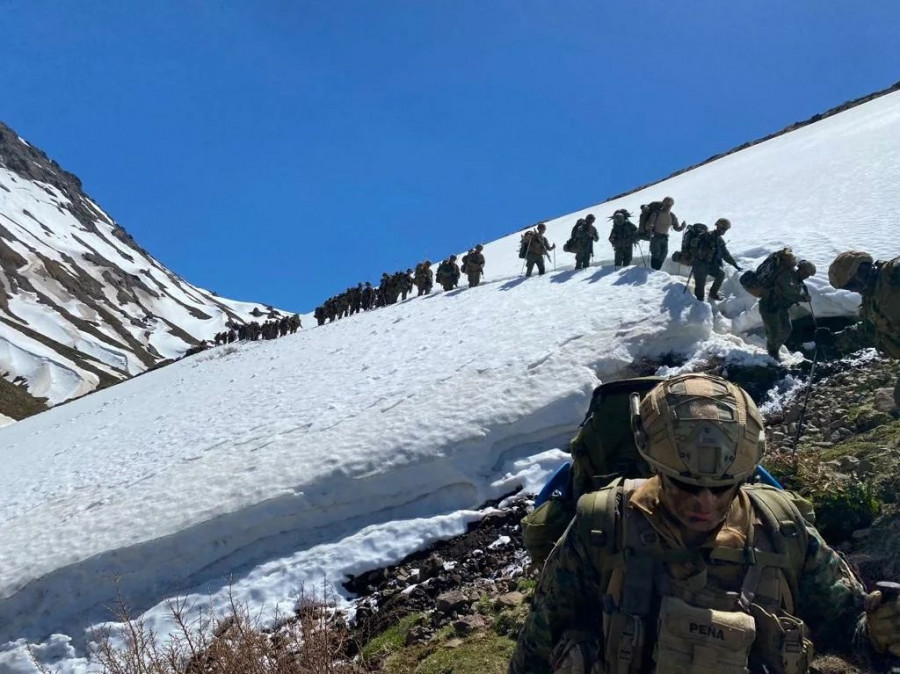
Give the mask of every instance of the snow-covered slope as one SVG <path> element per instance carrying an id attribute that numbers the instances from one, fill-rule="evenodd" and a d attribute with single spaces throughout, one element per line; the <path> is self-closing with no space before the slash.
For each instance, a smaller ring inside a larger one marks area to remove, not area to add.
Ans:
<path id="1" fill-rule="evenodd" d="M 224 299 L 189 284 L 152 258 L 91 199 L 82 192 L 80 181 L 0 123 L 0 376 L 26 383 L 29 394 L 55 404 L 141 372 L 163 360 L 177 357 L 223 329 L 227 321 L 244 322 L 253 310 L 266 311 L 263 306 Z"/>
<path id="2" fill-rule="evenodd" d="M 521 278 L 516 234 L 486 245 L 487 283 L 479 288 L 436 293 L 277 340 L 214 349 L 0 430 L 0 645 L 0 669 L 29 673 L 24 644 L 43 641 L 35 652 L 69 671 L 84 671 L 85 628 L 109 618 L 106 610 L 117 589 L 157 628 L 164 629 L 162 599 L 186 591 L 199 603 L 225 604 L 229 576 L 235 598 L 259 606 L 286 605 L 301 583 L 340 578 L 396 559 L 437 537 L 459 533 L 477 505 L 522 484 L 538 484 L 561 457 L 597 381 L 624 376 L 642 359 L 676 352 L 691 362 L 712 355 L 735 361 L 764 361 L 757 309 L 732 275 L 723 289 L 727 297 L 716 309 L 686 293 L 680 270 L 612 269 L 607 248 L 600 244 L 593 268 L 574 272 L 571 256 L 558 252 L 558 269 L 541 278 Z M 828 261 L 842 248 L 861 246 L 880 257 L 897 255 L 895 223 L 900 217 L 900 93 L 894 93 L 684 174 L 651 189 L 549 222 L 549 237 L 561 244 L 577 217 L 592 210 L 600 221 L 620 206 L 636 211 L 640 203 L 672 194 L 678 215 L 690 221 L 732 220 L 731 252 L 747 267 L 778 246 L 788 245 L 820 266 L 810 285 L 817 314 L 852 314 L 859 297 L 830 289 L 825 278 Z"/>

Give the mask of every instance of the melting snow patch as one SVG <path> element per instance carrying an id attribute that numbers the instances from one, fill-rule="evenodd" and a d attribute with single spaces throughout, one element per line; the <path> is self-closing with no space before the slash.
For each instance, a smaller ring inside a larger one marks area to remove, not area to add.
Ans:
<path id="1" fill-rule="evenodd" d="M 510 544 L 511 540 L 509 536 L 503 535 L 489 545 L 488 544 L 488 549 L 492 550 L 501 548 Z"/>

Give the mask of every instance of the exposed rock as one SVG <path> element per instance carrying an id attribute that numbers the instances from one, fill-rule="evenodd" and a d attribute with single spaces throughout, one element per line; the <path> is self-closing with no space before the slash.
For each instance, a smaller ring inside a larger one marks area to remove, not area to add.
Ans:
<path id="1" fill-rule="evenodd" d="M 409 630 L 406 635 L 405 642 L 406 646 L 427 642 L 433 634 L 433 630 L 423 625 L 416 625 Z"/>
<path id="2" fill-rule="evenodd" d="M 885 413 L 892 413 L 898 410 L 894 400 L 892 388 L 880 388 L 875 391 L 874 398 L 874 407 L 877 411 Z"/>
<path id="3" fill-rule="evenodd" d="M 496 600 L 499 605 L 505 608 L 514 608 L 522 604 L 526 600 L 525 595 L 517 591 L 513 591 L 499 596 Z"/>
<path id="4" fill-rule="evenodd" d="M 470 601 L 467 596 L 458 590 L 452 590 L 438 596 L 436 603 L 436 610 L 441 613 L 448 615 L 463 613 L 468 610 Z"/>
<path id="5" fill-rule="evenodd" d="M 470 633 L 484 628 L 487 624 L 484 618 L 479 615 L 475 614 L 461 617 L 452 623 L 453 628 L 456 633 L 462 636 L 466 635 Z"/>

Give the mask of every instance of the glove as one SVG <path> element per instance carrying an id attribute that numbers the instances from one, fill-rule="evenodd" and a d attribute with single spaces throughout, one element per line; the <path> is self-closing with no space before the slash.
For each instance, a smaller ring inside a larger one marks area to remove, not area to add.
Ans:
<path id="1" fill-rule="evenodd" d="M 886 601 L 880 591 L 875 591 L 866 597 L 866 613 L 869 636 L 875 650 L 879 653 L 883 654 L 887 652 L 896 657 L 900 657 L 900 599 L 894 598 Z"/>
<path id="2" fill-rule="evenodd" d="M 818 345 L 825 346 L 830 346 L 834 344 L 835 340 L 835 336 L 833 332 L 826 327 L 817 327 L 814 333 L 814 340 Z"/>

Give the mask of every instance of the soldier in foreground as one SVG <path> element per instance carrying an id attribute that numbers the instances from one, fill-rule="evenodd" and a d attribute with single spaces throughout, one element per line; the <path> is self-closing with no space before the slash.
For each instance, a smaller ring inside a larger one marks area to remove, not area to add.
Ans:
<path id="1" fill-rule="evenodd" d="M 860 309 L 860 322 L 845 329 L 835 335 L 825 328 L 819 328 L 816 332 L 816 340 L 838 355 L 845 354 L 865 347 L 874 347 L 884 354 L 895 359 L 900 358 L 900 256 L 888 261 L 875 261 L 870 254 L 860 251 L 847 251 L 838 255 L 829 267 L 829 281 L 833 287 L 859 293 L 863 297 Z M 894 388 L 894 402 L 900 409 L 900 380 Z"/>
<path id="2" fill-rule="evenodd" d="M 798 497 L 769 487 L 742 484 L 753 473 L 764 451 L 763 423 L 755 404 L 745 391 L 722 379 L 705 375 L 682 375 L 661 383 L 631 408 L 638 450 L 657 474 L 645 481 L 627 481 L 579 498 L 576 517 L 548 558 L 509 667 L 510 674 L 567 673 L 665 674 L 775 672 L 782 674 L 805 674 L 813 655 L 812 636 L 821 644 L 849 646 L 900 655 L 900 601 L 874 593 L 870 596 L 842 558 L 829 547 L 797 507 Z"/>
<path id="3" fill-rule="evenodd" d="M 706 281 L 708 276 L 712 276 L 714 280 L 709 293 L 710 300 L 720 300 L 724 298 L 718 293 L 725 277 L 722 265 L 723 261 L 727 262 L 741 272 L 741 267 L 737 264 L 727 249 L 723 236 L 731 227 L 730 221 L 726 218 L 720 218 L 716 222 L 713 230 L 700 235 L 697 239 L 693 251 L 693 261 L 692 272 L 695 282 L 695 295 L 699 301 L 703 301 Z"/>
<path id="4" fill-rule="evenodd" d="M 614 263 L 615 267 L 627 266 L 631 265 L 634 246 L 637 242 L 637 226 L 629 220 L 630 214 L 626 209 L 618 209 L 612 216 L 613 225 L 608 239 L 614 250 Z"/>
<path id="5" fill-rule="evenodd" d="M 789 313 L 790 308 L 796 304 L 810 301 L 809 293 L 804 281 L 816 273 L 815 265 L 806 260 L 800 260 L 795 269 L 783 269 L 776 277 L 760 299 L 759 310 L 765 328 L 767 352 L 775 361 L 780 360 L 779 353 L 780 348 L 788 339 L 793 328 Z"/>

